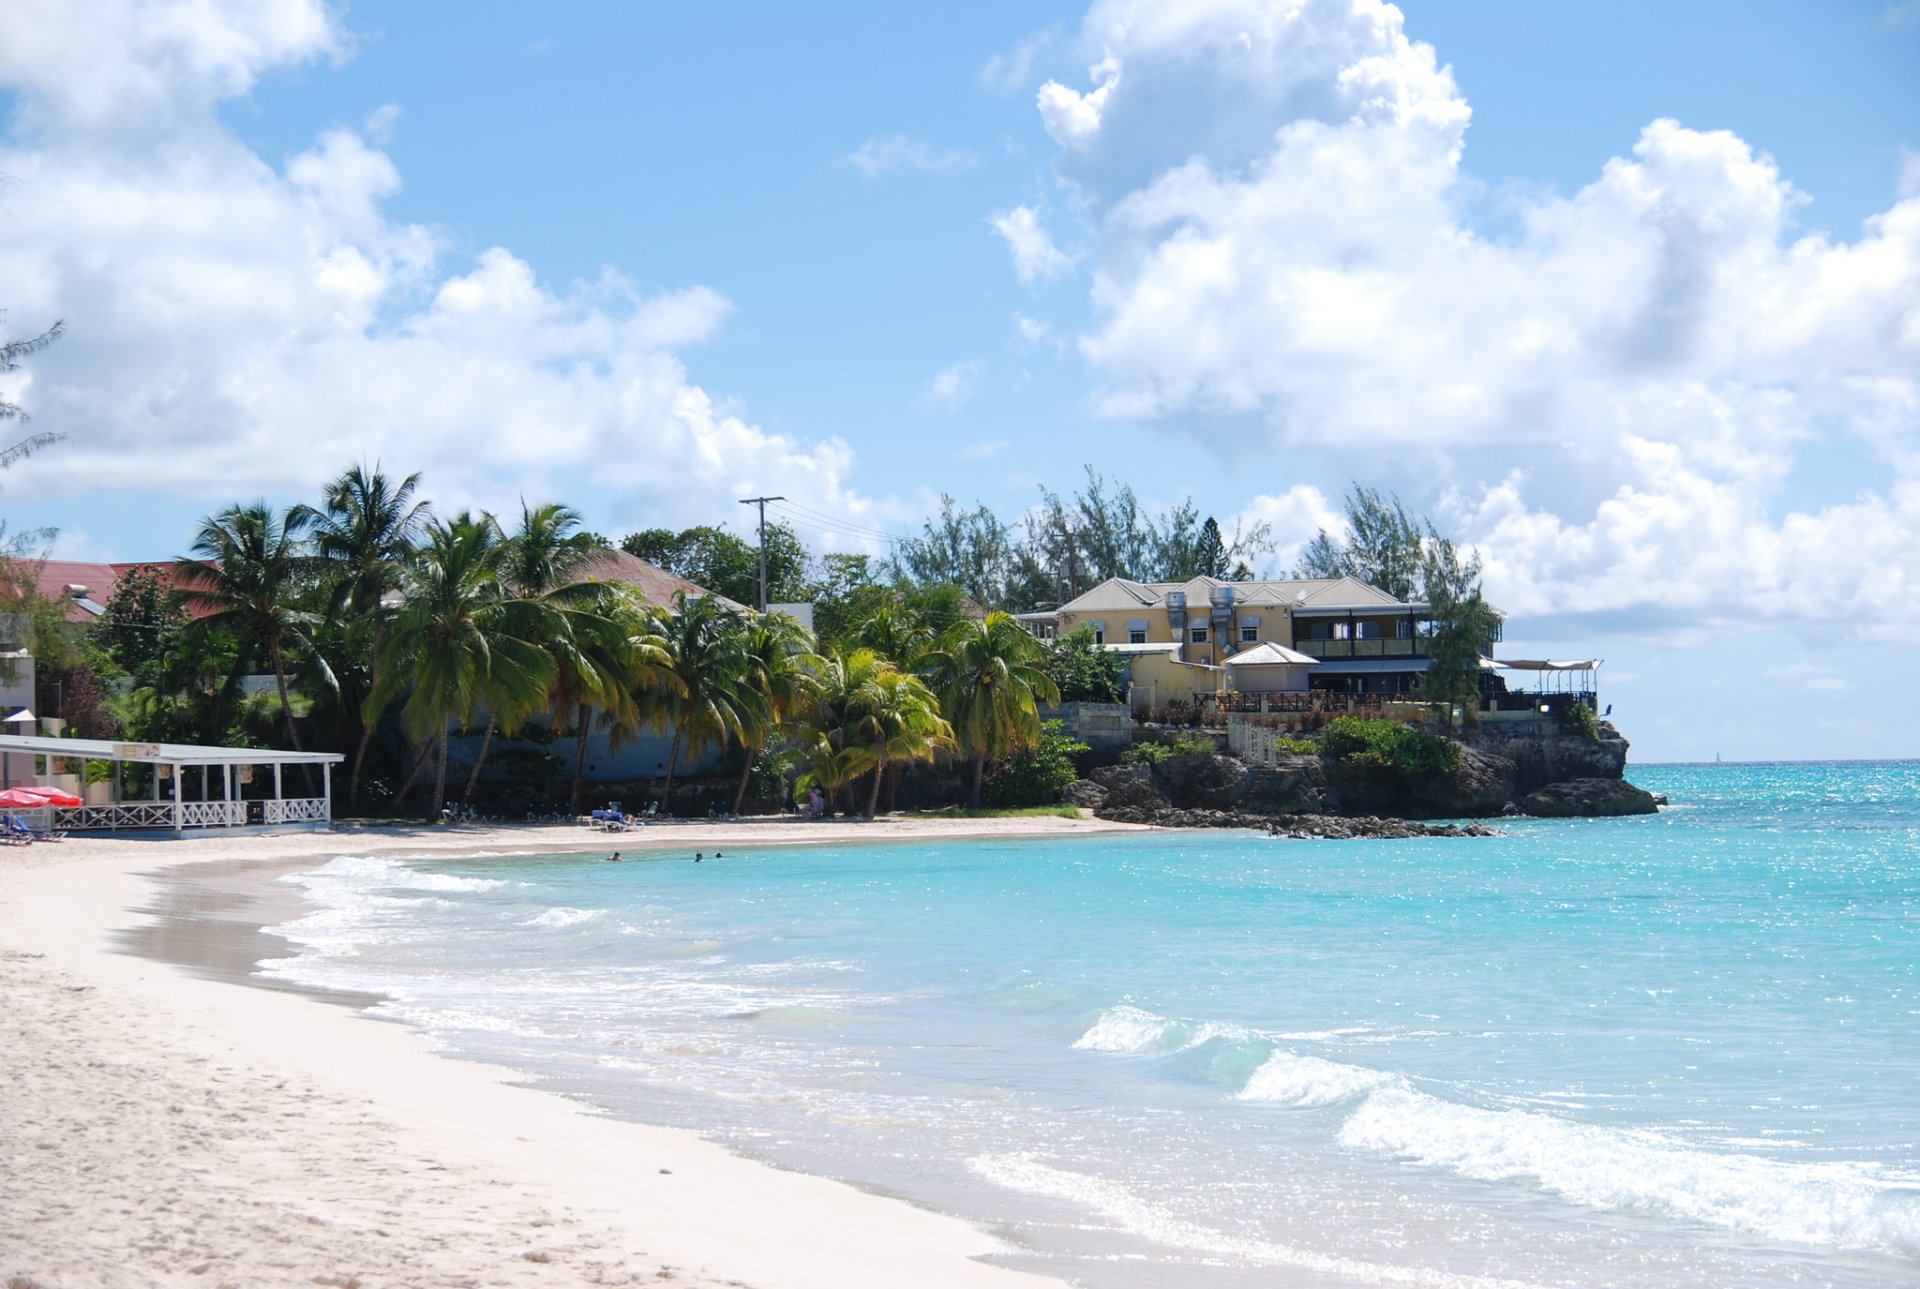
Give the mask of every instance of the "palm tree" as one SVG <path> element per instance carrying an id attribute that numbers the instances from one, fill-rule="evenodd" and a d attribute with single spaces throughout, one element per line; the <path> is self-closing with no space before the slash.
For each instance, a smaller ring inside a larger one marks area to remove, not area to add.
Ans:
<path id="1" fill-rule="evenodd" d="M 873 765 L 873 749 L 859 744 L 848 746 L 836 740 L 837 731 L 812 730 L 798 748 L 801 771 L 795 786 L 801 791 L 817 786 L 825 794 L 830 810 L 835 809 L 839 791 L 852 783 Z"/>
<path id="2" fill-rule="evenodd" d="M 175 565 L 186 605 L 203 611 L 192 627 L 198 633 L 225 631 L 242 643 L 237 665 L 243 666 L 261 649 L 273 668 L 291 749 L 302 750 L 288 688 L 286 653 L 289 643 L 311 648 L 305 632 L 315 617 L 297 606 L 299 593 L 312 576 L 312 563 L 301 547 L 300 534 L 309 522 L 307 509 L 298 506 L 277 517 L 262 501 L 245 506 L 233 506 L 203 521 L 190 550 L 199 558 L 179 558 Z"/>
<path id="3" fill-rule="evenodd" d="M 696 756 L 738 734 L 741 724 L 739 685 L 745 668 L 743 662 L 744 624 L 740 615 L 711 595 L 693 598 L 680 591 L 675 596 L 675 611 L 663 625 L 661 642 L 668 659 L 665 671 L 677 683 L 652 695 L 648 705 L 654 724 L 673 728 L 661 804 L 662 813 L 670 813 L 672 786 L 677 759 L 683 749 Z"/>
<path id="4" fill-rule="evenodd" d="M 904 671 L 917 672 L 934 642 L 934 633 L 915 619 L 914 615 L 898 602 L 880 604 L 852 633 L 854 646 L 872 649 Z"/>
<path id="5" fill-rule="evenodd" d="M 561 628 L 550 606 L 512 593 L 506 580 L 511 551 L 492 516 L 462 513 L 450 521 L 429 523 L 425 544 L 407 561 L 404 603 L 383 646 L 381 687 L 370 694 L 364 713 L 370 721 L 403 686 L 412 687 L 401 710 L 402 725 L 414 739 L 439 742 L 434 802 L 445 799 L 447 748 L 454 717 L 467 718 L 484 702 L 496 713 L 512 716 L 540 708 L 556 678 L 555 660 L 545 645 Z M 395 801 L 412 786 L 410 777 Z"/>
<path id="6" fill-rule="evenodd" d="M 741 645 L 742 672 L 736 690 L 735 710 L 739 718 L 738 733 L 747 759 L 733 800 L 733 812 L 739 814 L 755 763 L 779 727 L 796 718 L 820 693 L 818 673 L 822 660 L 811 651 L 812 639 L 802 624 L 785 613 L 761 614 L 747 626 Z"/>
<path id="7" fill-rule="evenodd" d="M 315 554 L 328 564 L 331 577 L 329 608 L 334 615 L 344 617 L 349 640 L 362 643 L 371 668 L 367 681 L 369 691 L 381 688 L 380 661 L 385 632 L 393 611 L 386 598 L 401 585 L 404 561 L 414 548 L 430 507 L 413 499 L 421 476 L 415 472 L 396 484 L 375 466 L 371 472 L 363 465 L 352 467 L 326 485 L 320 510 L 306 509 Z M 364 762 L 378 720 L 363 720 L 350 772 L 349 808 L 357 812 Z"/>
<path id="8" fill-rule="evenodd" d="M 937 749 L 952 745 L 952 727 L 941 717 L 938 700 L 925 683 L 868 650 L 858 650 L 848 662 L 848 669 L 859 676 L 846 709 L 849 740 L 857 739 L 869 749 L 872 765 L 872 784 L 864 817 L 875 818 L 881 782 L 889 765 L 932 760 Z"/>
<path id="9" fill-rule="evenodd" d="M 963 754 L 973 762 L 971 805 L 980 807 L 986 764 L 1036 745 L 1041 735 L 1040 705 L 1059 702 L 1059 689 L 1045 672 L 1046 648 L 1006 612 L 992 612 L 982 620 L 963 620 L 946 629 L 928 660 L 929 677 Z"/>

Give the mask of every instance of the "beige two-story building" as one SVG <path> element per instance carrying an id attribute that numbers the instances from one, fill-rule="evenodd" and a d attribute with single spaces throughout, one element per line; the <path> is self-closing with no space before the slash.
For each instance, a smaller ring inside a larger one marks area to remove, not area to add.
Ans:
<path id="1" fill-rule="evenodd" d="M 1429 605 L 1401 600 L 1354 578 L 1234 582 L 1199 576 L 1184 583 L 1145 583 L 1117 577 L 1107 580 L 1049 614 L 1022 615 L 1031 625 L 1063 635 L 1089 628 L 1099 643 L 1134 656 L 1134 683 L 1152 683 L 1175 692 L 1190 685 L 1192 693 L 1325 690 L 1390 694 L 1411 691 L 1427 668 L 1425 644 Z M 1234 667 L 1241 655 L 1247 655 L 1245 668 Z"/>

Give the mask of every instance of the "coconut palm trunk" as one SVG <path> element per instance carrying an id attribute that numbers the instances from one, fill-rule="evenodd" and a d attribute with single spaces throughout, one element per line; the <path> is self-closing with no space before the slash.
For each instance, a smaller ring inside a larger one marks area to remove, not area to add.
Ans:
<path id="1" fill-rule="evenodd" d="M 576 816 L 580 813 L 583 788 L 585 758 L 590 727 L 590 705 L 583 701 L 577 704 L 575 724 L 576 752 L 570 800 L 570 812 Z"/>
<path id="2" fill-rule="evenodd" d="M 671 817 L 671 798 L 676 764 L 683 738 L 682 732 L 676 728 L 670 747 L 670 753 L 667 759 L 665 783 L 660 803 L 660 812 L 663 817 Z"/>
<path id="3" fill-rule="evenodd" d="M 430 740 L 422 744 L 404 781 L 389 803 L 388 808 L 389 812 L 397 812 L 402 802 L 415 785 L 434 745 Z"/>
<path id="4" fill-rule="evenodd" d="M 975 756 L 970 799 L 971 808 L 979 809 L 982 805 L 984 774 L 986 759 L 985 754 Z"/>
<path id="5" fill-rule="evenodd" d="M 732 811 L 736 816 L 740 814 L 757 754 L 753 748 L 746 748 L 747 759 L 738 783 L 733 801 Z"/>
<path id="6" fill-rule="evenodd" d="M 463 805 L 470 805 L 480 779 L 481 771 L 486 759 L 497 725 L 497 718 L 490 716 L 483 735 L 483 739 L 462 798 Z"/>
<path id="7" fill-rule="evenodd" d="M 447 772 L 448 746 L 450 739 L 451 713 L 443 717 L 438 742 L 438 754 L 435 787 L 430 810 L 437 811 L 444 807 Z"/>
<path id="8" fill-rule="evenodd" d="M 377 715 L 370 721 L 362 712 L 362 729 L 356 750 L 350 775 L 349 810 L 358 813 L 364 762 L 379 720 Z M 369 693 L 380 693 L 381 672 L 380 667 L 381 633 L 375 633 L 369 676 Z"/>
<path id="9" fill-rule="evenodd" d="M 876 815 L 882 777 L 885 772 L 884 747 L 878 750 L 881 759 L 877 761 L 873 773 L 873 780 L 865 813 L 865 818 L 870 821 L 874 819 Z"/>

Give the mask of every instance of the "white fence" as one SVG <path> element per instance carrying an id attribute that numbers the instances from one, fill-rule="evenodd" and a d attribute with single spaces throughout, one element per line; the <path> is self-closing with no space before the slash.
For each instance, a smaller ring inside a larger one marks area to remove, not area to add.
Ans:
<path id="1" fill-rule="evenodd" d="M 330 817 L 329 800 L 324 797 L 308 798 L 271 799 L 264 801 L 264 822 L 269 825 L 299 822 L 326 822 Z"/>
<path id="2" fill-rule="evenodd" d="M 1282 741 L 1297 738 L 1271 725 L 1259 724 L 1232 715 L 1228 722 L 1228 751 L 1249 764 L 1273 765 L 1283 756 L 1296 756 L 1297 752 L 1283 749 L 1280 745 Z"/>

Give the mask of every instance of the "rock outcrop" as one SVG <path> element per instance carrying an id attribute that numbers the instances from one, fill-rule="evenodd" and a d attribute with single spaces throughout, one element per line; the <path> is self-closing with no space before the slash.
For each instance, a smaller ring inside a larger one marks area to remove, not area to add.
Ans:
<path id="1" fill-rule="evenodd" d="M 1236 828 L 1262 830 L 1273 836 L 1300 839 L 1404 839 L 1422 837 L 1481 837 L 1506 835 L 1501 831 L 1479 823 L 1434 825 L 1400 819 L 1368 816 L 1342 817 L 1314 814 L 1273 816 L 1242 811 L 1208 809 L 1136 808 L 1100 810 L 1101 818 L 1122 822 L 1184 828 Z"/>
<path id="2" fill-rule="evenodd" d="M 1121 764 L 1098 768 L 1092 772 L 1091 781 L 1105 793 L 1101 810 L 1148 809 L 1166 809 L 1173 805 L 1167 786 L 1149 765 Z"/>
<path id="3" fill-rule="evenodd" d="M 1655 812 L 1656 799 L 1621 779 L 1629 744 L 1605 723 L 1598 741 L 1575 735 L 1519 735 L 1486 726 L 1463 734 L 1458 765 L 1442 773 L 1412 776 L 1360 760 L 1303 755 L 1280 757 L 1272 765 L 1250 765 L 1224 753 L 1171 756 L 1157 767 L 1126 764 L 1104 767 L 1067 789 L 1067 799 L 1108 819 L 1182 827 L 1264 827 L 1279 821 L 1290 831 L 1302 820 L 1338 818 L 1350 829 L 1372 820 L 1361 833 L 1310 831 L 1300 835 L 1428 836 L 1462 834 L 1427 831 L 1407 819 L 1486 818 L 1515 813 L 1553 817 L 1630 815 Z"/>
<path id="4" fill-rule="evenodd" d="M 1541 817 L 1611 817 L 1657 813 L 1658 804 L 1653 795 L 1618 778 L 1590 777 L 1548 784 L 1520 799 L 1517 803 L 1520 813 Z"/>

